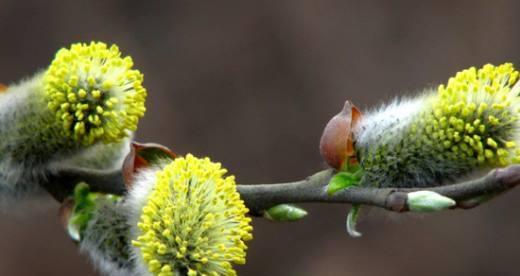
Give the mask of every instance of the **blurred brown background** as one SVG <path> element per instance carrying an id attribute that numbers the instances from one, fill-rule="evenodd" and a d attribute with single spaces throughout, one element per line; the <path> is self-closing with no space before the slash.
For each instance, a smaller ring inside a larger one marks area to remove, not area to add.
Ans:
<path id="1" fill-rule="evenodd" d="M 398 95 L 411 94 L 425 86 L 443 82 L 456 71 L 474 65 L 511 61 L 520 66 L 520 1 L 357 1 L 335 0 L 297 1 L 114 1 L 0 0 L 0 82 L 14 82 L 48 65 L 57 49 L 78 41 L 100 40 L 118 44 L 125 54 L 133 55 L 137 67 L 144 73 L 149 94 L 147 115 L 141 122 L 137 137 L 141 141 L 153 141 L 167 145 L 182 154 L 189 152 L 219 160 L 244 183 L 285 181 L 299 179 L 323 168 L 317 146 L 322 129 L 329 118 L 340 109 L 344 100 L 348 99 L 365 109 Z M 365 234 L 361 239 L 350 239 L 345 232 L 344 222 L 349 205 L 306 205 L 311 214 L 301 223 L 277 224 L 255 219 L 255 240 L 250 243 L 248 263 L 238 269 L 243 275 L 520 275 L 520 267 L 516 262 L 520 253 L 520 191 L 518 189 L 472 211 L 453 211 L 419 217 L 398 215 L 379 210 L 366 210 L 358 228 Z M 97 275 L 64 234 L 56 217 L 56 206 L 50 206 L 24 217 L 0 216 L 0 275 Z"/>

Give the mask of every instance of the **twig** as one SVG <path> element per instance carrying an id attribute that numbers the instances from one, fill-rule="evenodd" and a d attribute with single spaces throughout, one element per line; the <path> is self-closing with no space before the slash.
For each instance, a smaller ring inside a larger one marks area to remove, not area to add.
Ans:
<path id="1" fill-rule="evenodd" d="M 493 170 L 485 176 L 477 179 L 450 185 L 427 188 L 384 188 L 354 187 L 338 192 L 331 196 L 327 194 L 327 185 L 334 172 L 330 169 L 319 172 L 303 180 L 285 183 L 271 184 L 237 185 L 237 189 L 250 211 L 251 215 L 261 215 L 264 210 L 277 204 L 288 203 L 320 202 L 329 203 L 348 203 L 374 206 L 397 212 L 403 212 L 408 211 L 407 200 L 407 193 L 422 190 L 430 190 L 455 200 L 458 208 L 472 208 L 495 196 L 504 192 L 520 184 L 520 165 L 513 165 L 508 167 Z M 88 183 L 93 191 L 123 195 L 126 190 L 120 170 L 109 171 L 80 169 L 68 169 L 49 176 L 48 181 L 42 185 L 48 191 L 61 203 L 72 191 L 77 182 L 84 181 Z"/>
<path id="2" fill-rule="evenodd" d="M 333 170 L 326 170 L 315 174 L 304 180 L 293 182 L 276 184 L 238 185 L 238 191 L 253 215 L 260 215 L 266 208 L 283 203 L 321 202 L 334 203 L 344 203 L 368 205 L 384 208 L 391 211 L 402 212 L 408 211 L 407 200 L 407 193 L 422 190 L 430 190 L 455 200 L 458 208 L 473 208 L 490 198 L 512 188 L 520 183 L 520 165 L 514 165 L 509 167 L 493 170 L 484 177 L 468 181 L 450 185 L 427 188 L 380 188 L 354 187 L 338 192 L 330 197 L 327 193 L 326 186 L 333 174 Z"/>
<path id="3" fill-rule="evenodd" d="M 122 172 L 120 169 L 114 170 L 97 170 L 81 168 L 64 168 L 59 171 L 49 174 L 44 182 L 40 184 L 46 190 L 59 202 L 63 202 L 67 196 L 71 195 L 77 183 L 82 182 L 87 182 L 92 191 L 99 192 L 121 195 L 125 193 L 126 189 L 123 181 Z"/>

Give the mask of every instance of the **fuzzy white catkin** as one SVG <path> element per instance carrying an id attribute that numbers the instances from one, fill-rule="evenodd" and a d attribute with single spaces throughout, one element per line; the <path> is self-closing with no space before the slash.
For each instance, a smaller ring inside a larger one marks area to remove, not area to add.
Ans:
<path id="1" fill-rule="evenodd" d="M 82 253 L 89 256 L 92 263 L 97 270 L 104 275 L 111 276 L 139 276 L 143 274 L 135 272 L 134 262 L 131 256 L 131 251 L 129 241 L 129 229 L 126 206 L 122 203 L 106 199 L 98 199 L 96 205 L 96 209 L 83 234 L 79 246 Z"/>
<path id="2" fill-rule="evenodd" d="M 423 107 L 426 97 L 425 95 L 421 95 L 413 99 L 407 98 L 399 98 L 394 100 L 388 104 L 379 107 L 365 114 L 363 118 L 354 130 L 355 141 L 357 146 L 365 148 L 384 138 L 403 135 L 404 131 L 403 130 L 408 127 L 415 117 L 417 117 Z"/>
<path id="3" fill-rule="evenodd" d="M 382 162 L 390 161 L 386 164 L 398 164 L 401 158 L 400 154 L 407 150 L 400 150 L 403 140 L 407 139 L 407 130 L 414 119 L 419 115 L 425 104 L 428 92 L 424 92 L 426 93 L 415 98 L 399 98 L 394 100 L 388 104 L 381 106 L 365 114 L 362 120 L 353 130 L 353 135 L 362 166 L 366 156 L 383 147 L 388 148 L 393 155 L 382 156 Z M 388 168 L 384 167 L 379 168 L 377 167 L 366 173 L 362 180 L 362 185 L 370 185 L 376 183 L 382 186 L 391 186 L 393 181 L 397 181 L 397 179 L 392 179 L 388 174 Z M 417 161 L 425 166 L 406 169 L 406 180 L 412 183 L 418 183 L 422 185 L 432 181 L 429 179 L 425 179 L 425 171 L 437 170 L 430 167 L 436 165 L 426 160 Z"/>
<path id="4" fill-rule="evenodd" d="M 149 196 L 155 185 L 157 172 L 169 162 L 165 160 L 166 161 L 158 162 L 157 166 L 152 167 L 141 170 L 137 175 L 136 173 L 132 186 L 125 199 L 125 208 L 128 213 L 128 223 L 130 226 L 130 235 L 133 240 L 138 237 L 140 232 L 137 226 L 141 216 L 143 208 L 147 201 Z M 136 275 L 145 276 L 152 276 L 147 265 L 142 261 L 141 252 L 139 247 L 132 246 L 132 257 L 135 261 L 135 271 Z"/>
<path id="5" fill-rule="evenodd" d="M 477 166 L 470 164 L 463 158 L 448 158 L 443 154 L 450 150 L 435 148 L 436 141 L 423 131 L 427 125 L 421 125 L 418 133 L 410 134 L 411 127 L 423 114 L 428 107 L 428 98 L 435 94 L 435 90 L 430 90 L 412 99 L 405 98 L 397 99 L 366 114 L 361 123 L 355 128 L 353 133 L 360 162 L 365 172 L 361 180 L 361 185 L 366 186 L 389 187 L 424 187 L 447 184 L 467 177 L 469 173 L 477 173 Z M 424 143 L 419 146 L 414 145 L 417 140 L 431 140 L 432 145 Z"/>

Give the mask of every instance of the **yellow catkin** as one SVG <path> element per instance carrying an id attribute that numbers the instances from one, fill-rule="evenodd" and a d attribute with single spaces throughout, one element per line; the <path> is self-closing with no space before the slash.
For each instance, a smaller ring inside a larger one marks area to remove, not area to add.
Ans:
<path id="1" fill-rule="evenodd" d="M 145 113 L 144 105 L 147 93 L 142 84 L 143 76 L 138 70 L 132 69 L 134 63 L 130 57 L 121 57 L 121 53 L 116 45 L 109 46 L 100 42 L 93 42 L 89 44 L 76 43 L 72 45 L 69 50 L 64 48 L 58 51 L 55 58 L 44 75 L 44 88 L 49 109 L 56 113 L 56 118 L 62 123 L 64 134 L 83 144 L 89 145 L 99 141 L 106 143 L 118 142 L 131 131 L 136 130 L 138 121 Z"/>
<path id="2" fill-rule="evenodd" d="M 236 273 L 231 264 L 245 264 L 246 248 L 245 241 L 252 239 L 250 218 L 245 216 L 248 211 L 236 190 L 236 184 L 233 176 L 224 177 L 227 171 L 218 163 L 211 162 L 208 158 L 200 159 L 189 154 L 184 158 L 177 158 L 161 171 L 157 173 L 155 186 L 151 192 L 143 209 L 138 226 L 141 234 L 131 243 L 140 248 L 142 259 L 147 265 L 148 269 L 155 275 L 175 275 L 175 271 L 183 271 L 189 275 L 235 275 Z"/>
<path id="3" fill-rule="evenodd" d="M 454 77 L 450 78 L 446 85 L 439 85 L 438 94 L 431 98 L 432 107 L 434 111 L 432 116 L 425 115 L 427 124 L 430 123 L 434 126 L 432 132 L 438 137 L 442 137 L 440 143 L 447 145 L 458 145 L 458 149 L 451 158 L 473 158 L 479 163 L 495 164 L 504 165 L 515 161 L 516 157 L 515 151 L 516 143 L 509 139 L 515 139 L 517 134 L 515 130 L 518 126 L 518 109 L 520 105 L 519 91 L 511 91 L 518 79 L 519 74 L 510 62 L 497 66 L 488 64 L 479 69 L 472 67 L 457 73 Z"/>

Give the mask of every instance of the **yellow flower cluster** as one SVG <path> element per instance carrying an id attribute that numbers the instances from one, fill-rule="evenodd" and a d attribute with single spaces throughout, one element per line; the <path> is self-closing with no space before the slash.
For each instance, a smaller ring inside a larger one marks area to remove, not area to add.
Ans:
<path id="1" fill-rule="evenodd" d="M 412 126 L 412 132 L 416 132 L 420 128 L 424 127 L 422 133 L 429 138 L 420 140 L 435 143 L 434 147 L 441 146 L 446 150 L 446 157 L 450 159 L 468 160 L 478 164 L 503 165 L 513 162 L 517 162 L 520 152 L 515 141 L 518 136 L 520 99 L 517 91 L 511 91 L 518 79 L 519 72 L 515 70 L 512 64 L 507 63 L 499 66 L 495 66 L 488 64 L 477 70 L 473 67 L 457 73 L 455 77 L 450 78 L 446 86 L 440 84 L 437 95 L 430 98 L 433 112 L 424 113 L 421 119 Z"/>
<path id="2" fill-rule="evenodd" d="M 383 187 L 429 187 L 451 183 L 477 169 L 501 166 L 520 162 L 520 90 L 519 73 L 510 62 L 497 66 L 488 64 L 478 69 L 473 67 L 459 72 L 444 85 L 440 85 L 437 89 L 428 89 L 425 94 L 411 100 L 399 100 L 390 105 L 364 117 L 354 134 L 357 157 L 363 172 L 359 185 Z"/>
<path id="3" fill-rule="evenodd" d="M 137 70 L 132 69 L 133 63 L 130 57 L 121 57 L 121 53 L 116 45 L 109 47 L 103 43 L 93 42 L 89 44 L 74 44 L 68 49 L 60 49 L 44 76 L 44 88 L 48 103 L 48 107 L 56 114 L 57 119 L 61 121 L 65 135 L 73 137 L 77 141 L 87 146 L 101 140 L 106 143 L 117 142 L 128 135 L 128 130 L 135 130 L 139 119 L 144 115 L 145 109 L 144 104 L 147 94 L 145 89 L 142 85 L 143 75 Z"/>
<path id="4" fill-rule="evenodd" d="M 208 158 L 199 159 L 187 154 L 186 158 L 177 158 L 157 174 L 156 182 L 143 209 L 138 226 L 140 234 L 131 244 L 140 248 L 142 258 L 150 271 L 155 275 L 165 276 L 170 275 L 236 275 L 231 263 L 241 264 L 245 263 L 246 246 L 244 242 L 252 238 L 250 223 L 251 219 L 245 216 L 248 211 L 236 190 L 236 185 L 233 176 L 224 177 L 226 170 L 222 168 L 220 164 L 211 162 Z"/>

